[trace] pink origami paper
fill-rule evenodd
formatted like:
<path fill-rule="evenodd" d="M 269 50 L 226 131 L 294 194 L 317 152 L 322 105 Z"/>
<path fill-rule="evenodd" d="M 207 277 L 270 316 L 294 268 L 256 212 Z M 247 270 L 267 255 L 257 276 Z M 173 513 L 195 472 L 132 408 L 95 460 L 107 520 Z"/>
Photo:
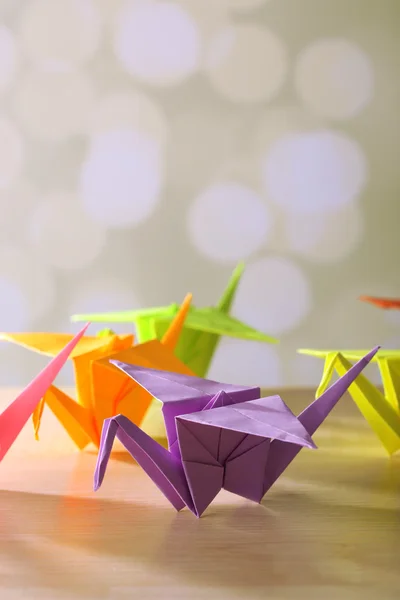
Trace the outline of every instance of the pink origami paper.
<path fill-rule="evenodd" d="M 2 460 L 18 436 L 24 426 L 35 410 L 43 396 L 51 385 L 66 362 L 69 356 L 85 332 L 89 324 L 87 324 L 49 363 L 28 385 L 6 409 L 0 415 L 0 461 Z"/>
<path fill-rule="evenodd" d="M 121 414 L 104 422 L 94 480 L 95 490 L 100 487 L 116 436 L 133 457 L 152 479 L 166 497 L 179 512 L 185 505 L 199 518 L 222 488 L 258 503 L 303 447 L 317 448 L 311 438 L 348 388 L 371 360 L 379 348 L 377 347 L 359 361 L 321 396 L 296 417 L 278 396 L 260 398 L 260 388 L 237 386 L 130 365 L 116 361 L 111 361 L 162 403 L 169 446 L 168 451 Z"/>

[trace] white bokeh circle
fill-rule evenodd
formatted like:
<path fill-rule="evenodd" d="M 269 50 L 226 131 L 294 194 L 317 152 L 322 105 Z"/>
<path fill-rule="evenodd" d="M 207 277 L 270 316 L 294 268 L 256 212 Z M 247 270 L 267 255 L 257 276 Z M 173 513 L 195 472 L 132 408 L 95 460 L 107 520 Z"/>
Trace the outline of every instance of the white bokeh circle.
<path fill-rule="evenodd" d="M 14 107 L 16 115 L 28 133 L 40 139 L 51 141 L 58 141 L 82 133 L 85 127 L 94 102 L 95 93 L 91 82 L 88 76 L 78 71 L 61 71 L 63 72 L 37 70 L 29 72 L 20 83 L 17 89 Z"/>
<path fill-rule="evenodd" d="M 229 26 L 222 29 L 211 41 L 207 53 L 206 68 L 210 82 L 217 92 L 231 101 L 241 103 L 253 103 L 269 101 L 279 92 L 286 78 L 288 67 L 287 51 L 284 44 L 277 35 L 273 33 L 266 28 L 255 24 L 242 24 L 235 26 Z"/>
<path fill-rule="evenodd" d="M 17 53 L 14 35 L 9 29 L 2 25 L 0 25 L 0 92 L 3 92 L 10 84 L 14 77 L 17 63 Z"/>
<path fill-rule="evenodd" d="M 161 106 L 157 105 L 156 101 L 143 92 L 137 90 L 135 91 L 116 91 L 101 98 L 94 108 L 90 116 L 89 127 L 89 132 L 93 135 L 101 134 L 110 130 L 133 128 L 136 132 L 147 135 L 162 143 L 166 141 L 168 133 L 168 127 L 167 118 Z"/>
<path fill-rule="evenodd" d="M 20 331 L 25 329 L 29 322 L 29 299 L 24 293 L 23 289 L 14 281 L 9 279 L 2 274 L 0 277 L 0 327 L 1 331 Z"/>
<path fill-rule="evenodd" d="M 75 64 L 83 62 L 91 58 L 98 48 L 101 34 L 101 18 L 97 10 L 96 3 L 92 0 L 32 0 L 26 3 L 21 15 L 19 27 L 19 38 L 26 54 L 34 63 L 42 65 L 51 64 Z"/>
<path fill-rule="evenodd" d="M 11 185 L 21 172 L 24 160 L 24 146 L 23 139 L 18 130 L 12 122 L 0 116 L 0 189 L 5 189 Z"/>
<path fill-rule="evenodd" d="M 29 237 L 43 263 L 62 269 L 79 269 L 89 266 L 98 256 L 104 248 L 106 241 L 106 231 L 86 215 L 77 197 L 73 194 L 65 192 L 56 192 L 44 196 L 36 208 L 29 225 Z"/>
<path fill-rule="evenodd" d="M 35 257 L 26 249 L 9 245 L 2 245 L 0 249 L 0 269 L 2 284 L 7 301 L 10 306 L 10 319 L 14 318 L 13 329 L 22 330 L 29 328 L 32 321 L 45 315 L 53 306 L 56 296 L 55 283 L 45 266 L 37 261 Z M 11 307 L 12 302 L 15 302 L 15 309 Z M 14 310 L 14 317 L 11 316 Z"/>
<path fill-rule="evenodd" d="M 263 387 L 277 387 L 282 385 L 282 368 L 279 356 L 275 348 L 266 344 L 223 338 L 218 346 L 212 362 L 208 377 L 214 380 L 239 385 L 257 385 Z"/>
<path fill-rule="evenodd" d="M 308 215 L 288 214 L 285 225 L 288 249 L 315 262 L 332 262 L 341 260 L 352 253 L 361 240 L 364 232 L 364 225 L 362 212 L 357 204 L 352 203 L 334 212 L 326 214 L 316 214 Z"/>
<path fill-rule="evenodd" d="M 159 202 L 163 175 L 163 154 L 159 144 L 151 138 L 135 131 L 127 129 L 110 131 L 93 137 L 89 151 L 81 171 L 80 188 L 84 209 L 93 220 L 111 228 L 125 228 L 140 224 L 149 218 Z"/>
<path fill-rule="evenodd" d="M 214 185 L 204 191 L 195 199 L 188 212 L 187 223 L 190 240 L 199 252 L 208 258 L 221 263 L 233 263 L 238 260 L 246 258 L 265 244 L 271 225 L 266 203 L 254 190 L 235 182 L 224 182 Z"/>
<path fill-rule="evenodd" d="M 198 69 L 201 57 L 201 41 L 198 27 L 195 21 L 185 10 L 183 6 L 170 2 L 159 2 L 155 0 L 142 0 L 138 2 L 133 0 L 127 3 L 120 12 L 117 19 L 114 42 L 115 53 L 126 71 L 138 79 L 157 86 L 168 86 L 177 84 L 184 80 Z"/>
<path fill-rule="evenodd" d="M 270 257 L 260 259 L 247 265 L 240 284 L 235 300 L 233 312 L 234 316 L 254 327 L 269 334 L 278 336 L 296 328 L 309 313 L 312 307 L 312 296 L 309 282 L 305 274 L 295 263 L 280 257 Z"/>
<path fill-rule="evenodd" d="M 357 198 L 365 186 L 367 178 L 367 164 L 363 151 L 357 142 L 344 134 L 330 130 L 318 130 L 316 131 L 287 134 L 273 143 L 262 160 L 262 174 L 264 186 L 269 198 L 283 209 L 295 213 L 313 213 L 335 211 Z"/>
<path fill-rule="evenodd" d="M 297 92 L 302 101 L 312 110 L 325 117 L 338 120 L 353 118 L 372 100 L 374 87 L 374 77 L 372 65 L 367 55 L 354 43 L 341 39 L 322 39 L 312 43 L 301 52 L 298 58 L 295 71 L 295 84 Z"/>

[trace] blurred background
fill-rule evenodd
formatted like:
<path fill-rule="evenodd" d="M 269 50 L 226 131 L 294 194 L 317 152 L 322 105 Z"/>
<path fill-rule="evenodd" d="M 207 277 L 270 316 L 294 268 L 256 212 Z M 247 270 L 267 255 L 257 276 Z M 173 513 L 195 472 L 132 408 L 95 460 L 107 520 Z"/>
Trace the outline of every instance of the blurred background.
<path fill-rule="evenodd" d="M 400 80 L 398 76 L 400 5 L 398 0 L 183 0 L 173 2 L 137 0 L 0 0 L 0 329 L 4 331 L 78 331 L 69 321 L 71 313 L 125 309 L 180 302 L 190 290 L 198 307 L 216 303 L 236 263 L 243 258 L 247 264 L 232 314 L 281 340 L 278 346 L 223 339 L 215 358 L 209 377 L 268 386 L 315 385 L 320 379 L 322 362 L 295 354 L 298 347 L 370 347 L 376 344 L 400 347 L 400 313 L 381 311 L 356 300 L 361 293 L 400 296 L 399 251 L 399 198 Z M 0 385 L 23 385 L 47 359 L 2 342 L 0 346 Z M 72 384 L 72 370 L 65 370 L 61 383 Z M 129 331 L 132 327 L 119 325 L 115 331 Z"/>

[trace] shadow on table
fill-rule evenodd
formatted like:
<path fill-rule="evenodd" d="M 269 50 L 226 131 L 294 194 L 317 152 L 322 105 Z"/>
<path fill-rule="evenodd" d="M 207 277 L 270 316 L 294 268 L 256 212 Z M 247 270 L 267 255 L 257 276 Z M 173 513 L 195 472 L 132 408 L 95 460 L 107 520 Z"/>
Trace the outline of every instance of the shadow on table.
<path fill-rule="evenodd" d="M 178 514 L 165 501 L 165 506 L 154 506 L 106 499 L 0 491 L 0 552 L 2 564 L 14 563 L 13 572 L 24 572 L 24 587 L 35 586 L 67 590 L 82 598 L 108 598 L 110 586 L 133 585 L 139 568 L 157 574 L 156 580 L 173 576 L 182 584 L 232 590 L 232 598 L 243 587 L 248 598 L 259 597 L 260 589 L 267 591 L 270 586 L 291 586 L 361 584 L 375 584 L 384 572 L 386 580 L 400 582 L 397 559 L 400 549 L 400 517 L 399 506 L 370 502 L 365 504 L 352 500 L 351 494 L 341 502 L 330 500 L 329 487 L 319 494 L 317 474 L 314 482 L 298 484 L 287 479 L 285 486 L 276 486 L 265 498 L 261 506 L 246 502 L 235 506 L 218 503 L 211 506 L 200 520 L 186 510 Z M 374 470 L 353 474 L 353 482 L 345 482 L 348 489 L 374 491 L 379 499 L 388 491 L 399 490 L 400 466 L 399 462 L 388 465 L 377 479 Z M 19 588 L 22 584 L 18 577 L 8 575 L 4 567 L 0 574 L 0 582 L 3 586 Z M 91 574 L 94 560 L 96 577 Z M 335 482 L 331 481 L 331 492 L 335 490 Z"/>

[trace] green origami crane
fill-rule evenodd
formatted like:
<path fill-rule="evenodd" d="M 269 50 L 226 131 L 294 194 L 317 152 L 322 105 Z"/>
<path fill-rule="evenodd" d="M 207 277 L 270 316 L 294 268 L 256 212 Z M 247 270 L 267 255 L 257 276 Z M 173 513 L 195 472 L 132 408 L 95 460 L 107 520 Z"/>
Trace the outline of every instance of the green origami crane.
<path fill-rule="evenodd" d="M 349 393 L 365 418 L 380 439 L 386 450 L 391 455 L 400 450 L 400 350 L 381 350 L 371 359 L 378 364 L 384 391 L 383 393 L 362 374 L 358 376 L 354 383 L 349 387 Z M 363 350 L 346 351 L 340 350 L 317 350 L 301 349 L 299 353 L 325 359 L 325 363 L 322 378 L 316 394 L 317 399 L 326 390 L 335 370 L 340 377 L 352 367 L 351 361 L 356 361 L 366 354 Z"/>
<path fill-rule="evenodd" d="M 277 343 L 277 340 L 250 327 L 229 315 L 230 310 L 244 269 L 244 264 L 240 263 L 235 269 L 227 286 L 221 298 L 216 307 L 197 308 L 192 306 L 189 310 L 185 323 L 175 354 L 183 362 L 199 377 L 206 377 L 213 356 L 221 336 L 271 343 Z M 140 310 L 84 315 L 72 315 L 71 321 L 83 321 L 117 323 L 134 323 L 139 344 L 156 338 L 161 339 L 179 309 L 179 304 L 172 304 L 168 306 Z"/>

